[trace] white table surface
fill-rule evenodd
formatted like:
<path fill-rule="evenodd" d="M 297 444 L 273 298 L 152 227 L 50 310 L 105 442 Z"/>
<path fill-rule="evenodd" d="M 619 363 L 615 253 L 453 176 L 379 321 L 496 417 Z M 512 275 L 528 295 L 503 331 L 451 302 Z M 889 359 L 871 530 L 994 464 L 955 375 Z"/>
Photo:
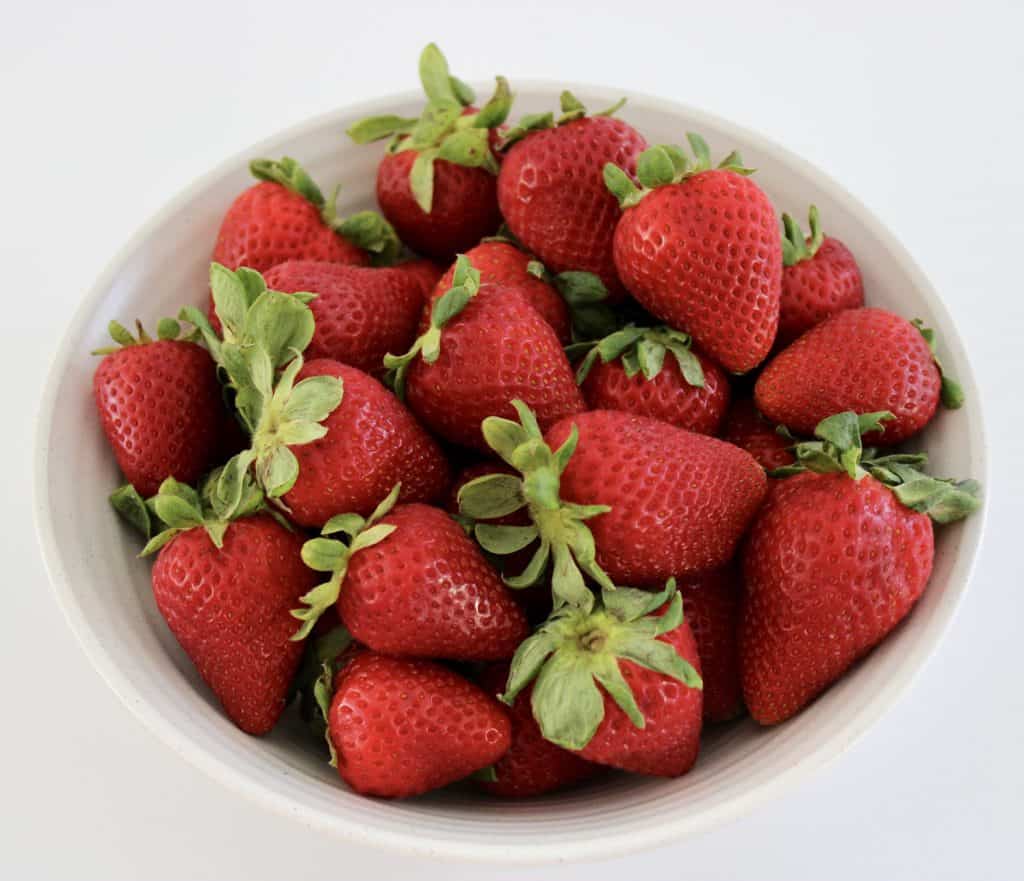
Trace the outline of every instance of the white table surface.
<path fill-rule="evenodd" d="M 376 15 L 370 3 L 178 3 L 10 4 L 0 17 L 0 106 L 3 116 L 0 216 L 4 316 L 0 324 L 7 419 L 1 437 L 5 479 L 0 546 L 5 567 L 0 625 L 0 670 L 5 705 L 0 778 L 0 876 L 7 878 L 289 878 L 517 878 L 589 879 L 651 877 L 795 879 L 1018 878 L 1024 776 L 1021 665 L 1022 569 L 1013 545 L 1021 542 L 1024 243 L 1022 14 L 1020 4 L 987 2 L 695 3 L 595 3 L 435 4 L 461 10 L 443 13 L 396 1 Z M 415 86 L 415 55 L 428 38 L 438 40 L 467 80 L 495 73 L 608 83 L 660 93 L 718 112 L 780 140 L 842 181 L 900 236 L 941 290 L 968 343 L 984 391 L 995 481 L 988 491 L 989 531 L 971 590 L 948 637 L 908 696 L 832 769 L 775 804 L 696 840 L 612 863 L 509 873 L 472 866 L 429 864 L 329 840 L 241 800 L 178 759 L 140 726 L 94 673 L 65 626 L 41 567 L 29 514 L 31 435 L 43 375 L 75 300 L 136 227 L 203 170 L 271 132 L 346 102 Z"/>

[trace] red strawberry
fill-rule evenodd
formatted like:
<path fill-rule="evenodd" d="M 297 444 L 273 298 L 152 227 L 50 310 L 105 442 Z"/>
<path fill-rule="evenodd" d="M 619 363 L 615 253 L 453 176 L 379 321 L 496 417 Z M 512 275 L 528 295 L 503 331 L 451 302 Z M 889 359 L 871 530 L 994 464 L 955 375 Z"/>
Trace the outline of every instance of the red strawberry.
<path fill-rule="evenodd" d="M 298 634 L 305 637 L 322 613 L 336 604 L 343 623 L 356 640 L 376 651 L 394 655 L 476 661 L 508 659 L 528 633 L 526 618 L 508 590 L 461 527 L 446 512 L 421 504 L 396 505 L 398 485 L 368 519 L 349 513 L 331 518 L 323 529 L 324 537 L 342 533 L 351 537 L 347 543 L 329 537 L 307 541 L 302 554 L 310 568 L 331 573 L 330 579 L 303 599 L 309 606 L 294 612 L 304 623 Z"/>
<path fill-rule="evenodd" d="M 815 327 L 773 358 L 756 381 L 754 396 L 758 408 L 767 418 L 799 434 L 810 435 L 819 422 L 831 415 L 848 409 L 858 412 L 891 411 L 896 418 L 884 426 L 884 432 L 866 438 L 867 443 L 894 445 L 920 432 L 934 416 L 941 396 L 946 406 L 957 407 L 962 403 L 962 393 L 954 381 L 943 375 L 933 352 L 934 333 L 881 308 L 861 308 L 842 311 Z"/>
<path fill-rule="evenodd" d="M 497 158 L 493 150 L 495 131 L 506 119 L 513 100 L 507 82 L 499 76 L 493 97 L 480 111 L 472 107 L 473 91 L 450 75 L 446 60 L 434 43 L 427 46 L 420 57 L 420 76 L 428 102 L 419 120 L 392 116 L 372 117 L 358 122 L 347 132 L 359 144 L 390 137 L 392 141 L 378 168 L 376 190 L 381 210 L 397 230 L 402 240 L 416 252 L 440 260 L 449 260 L 496 230 L 501 222 L 496 193 Z"/>
<path fill-rule="evenodd" d="M 493 777 L 482 779 L 479 786 L 492 794 L 508 798 L 525 798 L 567 788 L 598 775 L 600 767 L 583 759 L 576 753 L 563 749 L 544 738 L 532 713 L 530 699 L 533 687 L 529 687 L 516 697 L 509 710 L 511 725 L 511 747 L 493 767 Z M 495 664 L 483 669 L 479 679 L 481 686 L 490 693 L 503 692 L 509 673 L 509 665 Z"/>
<path fill-rule="evenodd" d="M 424 660 L 394 658 L 363 650 L 343 668 L 337 679 L 328 719 L 329 737 L 337 754 L 338 774 L 358 793 L 393 798 L 413 796 L 450 784 L 498 761 L 511 745 L 510 722 L 501 705 L 478 687 L 443 666 Z"/>
<path fill-rule="evenodd" d="M 237 726 L 255 736 L 270 731 L 281 714 L 302 654 L 302 645 L 292 640 L 294 621 L 289 613 L 299 598 L 315 584 L 315 575 L 301 560 L 302 539 L 268 515 L 248 516 L 262 500 L 260 494 L 234 480 L 235 494 L 222 492 L 225 480 L 215 482 L 205 505 L 192 488 L 168 479 L 153 502 L 156 513 L 169 528 L 149 542 L 144 554 L 161 549 L 152 571 L 152 585 L 157 607 L 177 640 Z"/>
<path fill-rule="evenodd" d="M 580 366 L 576 376 L 590 409 L 619 410 L 657 419 L 694 432 L 713 435 L 717 432 L 729 403 L 730 391 L 728 380 L 723 371 L 707 357 L 691 351 L 689 336 L 669 328 L 640 328 L 630 325 L 596 342 Z"/>
<path fill-rule="evenodd" d="M 703 716 L 706 721 L 727 721 L 742 713 L 742 703 L 739 664 L 738 630 L 740 610 L 741 588 L 736 568 L 731 564 L 706 574 L 692 577 L 680 583 L 679 589 L 683 599 L 684 612 L 696 642 L 704 685 L 703 704 Z"/>
<path fill-rule="evenodd" d="M 396 269 L 358 267 L 314 261 L 289 261 L 273 268 L 265 274 L 266 284 L 273 289 L 289 293 L 308 292 L 316 294 L 309 304 L 316 323 L 314 335 L 305 354 L 307 358 L 330 358 L 371 373 L 383 372 L 383 358 L 388 352 L 403 351 L 413 342 L 423 301 L 420 285 L 415 279 Z"/>
<path fill-rule="evenodd" d="M 94 398 L 103 429 L 123 474 L 142 496 L 154 495 L 165 478 L 172 476 L 184 482 L 195 482 L 210 465 L 219 448 L 223 424 L 221 394 L 214 363 L 206 351 L 194 343 L 177 339 L 180 329 L 176 321 L 161 321 L 159 339 L 154 342 L 139 325 L 137 340 L 118 322 L 110 322 L 109 331 L 118 346 L 96 350 L 104 356 L 93 377 Z"/>
<path fill-rule="evenodd" d="M 392 267 L 395 271 L 403 273 L 417 282 L 424 303 L 431 294 L 444 272 L 442 267 L 430 260 L 421 258 L 414 258 L 397 264 Z"/>
<path fill-rule="evenodd" d="M 942 523 L 964 516 L 978 506 L 974 482 L 958 485 L 928 477 L 914 468 L 926 457 L 906 453 L 861 461 L 861 433 L 877 429 L 886 412 L 858 416 L 848 411 L 823 421 L 817 428 L 818 441 L 798 447 L 798 460 L 823 473 L 805 473 L 774 482 L 767 501 L 755 520 L 743 554 L 745 592 L 740 635 L 741 664 L 744 696 L 752 716 L 763 724 L 776 724 L 794 715 L 876 645 L 907 615 L 926 587 L 931 572 L 934 549 L 932 519 Z"/>
<path fill-rule="evenodd" d="M 452 289 L 432 307 L 431 326 L 405 355 L 386 359 L 387 366 L 394 369 L 394 386 L 420 420 L 434 432 L 452 442 L 487 452 L 480 425 L 490 415 L 514 415 L 512 399 L 523 398 L 537 413 L 537 417 L 545 426 L 584 408 L 582 397 L 573 379 L 571 368 L 555 333 L 517 288 L 492 285 L 479 288 L 479 273 L 461 256 Z"/>
<path fill-rule="evenodd" d="M 750 397 L 735 400 L 727 415 L 720 435 L 723 440 L 747 451 L 766 470 L 776 469 L 793 463 L 794 458 L 789 449 L 791 442 L 778 434 L 772 424 L 763 418 Z"/>
<path fill-rule="evenodd" d="M 624 170 L 611 163 L 604 168 L 608 188 L 618 196 L 625 210 L 614 234 L 614 259 L 616 270 L 628 290 L 650 313 L 675 328 L 690 333 L 697 344 L 728 371 L 745 372 L 757 366 L 770 351 L 778 325 L 782 256 L 774 210 L 766 195 L 748 177 L 737 153 L 730 154 L 717 168 L 712 168 L 708 146 L 698 135 L 687 135 L 698 162 L 691 168 L 681 148 L 655 146 L 640 156 L 636 173 L 644 189 L 637 189 L 631 178 L 632 168 Z"/>
<path fill-rule="evenodd" d="M 518 240 L 541 259 L 552 272 L 580 270 L 597 274 L 613 299 L 621 299 L 624 293 L 612 259 L 612 238 L 621 213 L 615 199 L 605 190 L 601 171 L 607 162 L 635 172 L 637 156 L 648 146 L 644 139 L 631 125 L 610 116 L 620 105 L 591 117 L 585 116 L 585 107 L 568 92 L 562 92 L 562 115 L 556 125 L 552 114 L 527 116 L 509 133 L 505 143 L 512 143 L 503 161 L 498 179 L 498 199 L 505 221 Z"/>
<path fill-rule="evenodd" d="M 864 306 L 863 283 L 858 265 L 849 249 L 837 239 L 825 236 L 820 227 L 817 209 L 812 205 L 809 212 L 811 236 L 806 239 L 798 223 L 787 214 L 783 214 L 785 233 L 782 243 L 784 260 L 777 345 L 785 346 L 809 329 L 839 311 Z"/>

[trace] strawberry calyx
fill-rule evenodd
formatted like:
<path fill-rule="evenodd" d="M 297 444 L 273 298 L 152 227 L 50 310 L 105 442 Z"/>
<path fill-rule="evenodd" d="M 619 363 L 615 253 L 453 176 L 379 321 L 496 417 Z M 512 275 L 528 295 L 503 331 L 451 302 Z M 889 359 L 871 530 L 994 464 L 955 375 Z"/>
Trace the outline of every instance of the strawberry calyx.
<path fill-rule="evenodd" d="M 600 277 L 591 272 L 571 270 L 552 275 L 540 260 L 531 259 L 527 266 L 527 272 L 555 288 L 569 309 L 573 340 L 587 341 L 602 337 L 612 332 L 619 324 L 615 311 L 606 303 L 608 292 Z M 511 241 L 516 247 L 523 248 L 517 242 Z"/>
<path fill-rule="evenodd" d="M 941 384 L 940 395 L 943 405 L 948 409 L 959 409 L 964 403 L 965 395 L 961 386 L 955 379 L 946 373 L 937 353 L 937 336 L 934 330 L 924 326 L 923 320 L 918 318 L 911 321 L 914 327 L 918 329 L 928 346 L 932 354 L 933 360 L 940 374 Z"/>
<path fill-rule="evenodd" d="M 589 114 L 584 104 L 569 90 L 563 90 L 560 94 L 560 115 L 556 118 L 553 112 L 525 114 L 517 124 L 506 132 L 502 140 L 501 147 L 503 151 L 532 132 L 555 128 L 583 118 L 589 115 L 593 117 L 612 116 L 625 105 L 627 99 L 623 98 L 603 110 Z"/>
<path fill-rule="evenodd" d="M 94 355 L 105 355 L 114 353 L 122 349 L 140 346 L 155 342 L 140 321 L 136 320 L 135 325 L 136 332 L 134 336 L 126 327 L 116 320 L 108 322 L 108 333 L 116 345 L 97 348 L 90 353 Z M 180 323 L 172 318 L 161 318 L 157 325 L 157 340 L 168 341 L 180 340 L 194 342 L 198 336 L 195 332 L 183 333 Z"/>
<path fill-rule="evenodd" d="M 704 387 L 704 374 L 700 362 L 691 349 L 691 337 L 685 333 L 666 326 L 652 327 L 640 327 L 630 324 L 591 344 L 577 370 L 576 383 L 582 385 L 598 358 L 604 365 L 616 360 L 621 360 L 627 378 L 632 378 L 640 373 L 648 382 L 661 373 L 667 355 L 671 354 L 675 359 L 681 373 L 688 384 L 699 389 Z M 572 355 L 578 354 L 583 346 L 572 346 Z"/>
<path fill-rule="evenodd" d="M 754 173 L 753 169 L 745 167 L 738 151 L 733 151 L 716 165 L 712 164 L 710 149 L 707 143 L 699 134 L 688 132 L 686 136 L 694 157 L 692 161 L 681 147 L 673 145 L 654 145 L 638 156 L 636 179 L 640 187 L 627 172 L 612 163 L 606 163 L 603 170 L 605 185 L 618 200 L 623 209 L 634 206 L 653 190 L 662 186 L 677 184 L 697 174 L 715 169 L 729 171 L 746 176 Z"/>
<path fill-rule="evenodd" d="M 132 484 L 126 483 L 110 494 L 108 500 L 114 510 L 148 542 L 155 534 L 161 531 L 165 526 L 147 504 L 145 500 Z"/>
<path fill-rule="evenodd" d="M 782 214 L 782 219 L 784 230 L 782 241 L 783 261 L 785 266 L 792 266 L 800 262 L 811 259 L 815 256 L 824 240 L 824 233 L 820 226 L 819 213 L 815 205 L 810 205 L 808 217 L 811 234 L 809 239 L 805 237 L 799 223 L 786 213 Z"/>
<path fill-rule="evenodd" d="M 337 674 L 351 656 L 348 650 L 353 644 L 352 636 L 343 626 L 339 625 L 310 641 L 295 681 L 295 691 L 300 692 L 300 713 L 314 736 L 325 741 L 329 753 L 331 767 L 337 767 L 337 754 L 329 734 L 328 718 L 334 689 L 334 681 Z"/>
<path fill-rule="evenodd" d="M 558 608 L 518 649 L 512 661 L 506 692 L 499 698 L 509 706 L 528 684 L 535 680 L 531 697 L 532 712 L 545 738 L 568 750 L 581 750 L 590 742 L 605 716 L 602 687 L 638 729 L 647 723 L 618 664 L 624 659 L 674 679 L 691 688 L 703 688 L 702 679 L 693 666 L 679 655 L 673 645 L 656 638 L 679 627 L 683 621 L 683 603 L 672 578 L 661 592 L 650 592 L 627 587 L 603 592 L 601 602 L 591 609 L 568 605 Z M 668 608 L 660 615 L 652 614 L 668 602 Z"/>
<path fill-rule="evenodd" d="M 347 218 L 341 217 L 338 213 L 336 205 L 340 187 L 336 187 L 330 200 L 325 198 L 322 191 L 312 178 L 296 160 L 286 156 L 279 160 L 261 159 L 252 160 L 249 167 L 252 175 L 260 180 L 276 183 L 307 200 L 319 211 L 322 220 L 332 230 L 353 244 L 372 255 L 374 265 L 392 265 L 401 251 L 401 244 L 392 226 L 377 211 L 360 211 Z"/>
<path fill-rule="evenodd" d="M 929 461 L 926 453 L 895 453 L 880 455 L 878 449 L 862 446 L 862 434 L 874 431 L 884 431 L 883 422 L 895 418 L 891 412 L 883 411 L 858 415 L 851 410 L 823 419 L 814 430 L 816 440 L 797 443 L 791 448 L 796 459 L 796 463 L 767 472 L 770 477 L 781 478 L 808 471 L 821 474 L 844 473 L 858 481 L 869 475 L 890 488 L 899 501 L 911 510 L 927 514 L 935 523 L 944 524 L 964 518 L 980 507 L 980 484 L 973 480 L 958 481 L 933 477 L 920 469 Z M 788 437 L 788 431 L 781 426 L 778 432 Z"/>
<path fill-rule="evenodd" d="M 383 365 L 389 370 L 384 380 L 395 392 L 398 397 L 404 400 L 406 379 L 409 368 L 418 355 L 427 363 L 431 364 L 437 361 L 441 350 L 442 330 L 451 320 L 461 313 L 480 288 L 480 274 L 465 255 L 459 254 L 456 261 L 451 288 L 432 304 L 429 328 L 415 340 L 411 348 L 402 355 L 386 354 Z"/>
<path fill-rule="evenodd" d="M 303 607 L 290 611 L 302 623 L 291 639 L 301 640 L 306 638 L 321 615 L 336 603 L 352 556 L 361 549 L 377 544 L 398 528 L 391 524 L 384 524 L 377 522 L 392 510 L 399 496 L 402 483 L 397 483 L 375 510 L 366 518 L 354 513 L 336 514 L 322 527 L 321 536 L 305 542 L 301 551 L 303 562 L 314 571 L 331 573 L 329 579 L 300 597 Z M 346 536 L 347 540 L 329 537 L 336 535 Z"/>
<path fill-rule="evenodd" d="M 604 505 L 578 505 L 560 499 L 560 479 L 578 443 L 578 430 L 574 427 L 564 444 L 553 452 L 545 441 L 534 414 L 520 399 L 511 402 L 520 418 L 519 422 L 490 416 L 481 424 L 484 438 L 494 451 L 521 474 L 490 474 L 469 481 L 459 490 L 458 499 L 461 514 L 475 521 L 492 520 L 525 508 L 532 520 L 529 526 L 499 525 L 476 521 L 473 530 L 475 538 L 484 550 L 497 555 L 513 554 L 538 541 L 538 548 L 521 574 L 503 578 L 512 589 L 529 587 L 540 581 L 553 560 L 551 584 L 555 608 L 567 605 L 590 611 L 595 600 L 585 581 L 585 574 L 609 592 L 617 588 L 597 562 L 594 537 L 584 521 L 612 509 Z"/>

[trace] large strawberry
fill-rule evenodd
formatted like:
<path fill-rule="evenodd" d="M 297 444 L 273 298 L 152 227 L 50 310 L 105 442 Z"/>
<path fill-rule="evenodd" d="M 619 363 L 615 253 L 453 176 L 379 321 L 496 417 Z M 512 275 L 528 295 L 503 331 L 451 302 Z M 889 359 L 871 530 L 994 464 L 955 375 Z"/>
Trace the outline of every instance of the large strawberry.
<path fill-rule="evenodd" d="M 793 463 L 794 457 L 790 449 L 791 441 L 778 433 L 773 425 L 760 414 L 751 398 L 737 398 L 733 403 L 725 419 L 720 435 L 722 439 L 749 452 L 761 466 L 768 470 L 782 467 Z"/>
<path fill-rule="evenodd" d="M 583 399 L 573 379 L 571 367 L 553 329 L 515 287 L 495 285 L 480 286 L 480 275 L 463 256 L 459 258 L 451 289 L 432 306 L 430 327 L 404 356 L 388 357 L 385 362 L 393 371 L 393 385 L 421 421 L 438 435 L 456 444 L 488 451 L 480 426 L 488 415 L 515 415 L 512 399 L 522 399 L 533 409 L 545 427 L 563 417 L 584 410 Z"/>
<path fill-rule="evenodd" d="M 322 530 L 323 537 L 312 539 L 303 547 L 303 558 L 312 569 L 330 573 L 330 578 L 303 598 L 306 607 L 294 612 L 303 623 L 297 637 L 305 637 L 322 613 L 336 604 L 343 624 L 358 642 L 376 651 L 394 655 L 478 661 L 509 659 L 528 632 L 526 618 L 509 591 L 462 528 L 445 511 L 422 504 L 395 505 L 399 492 L 398 485 L 367 519 L 351 513 L 331 517 Z M 348 541 L 339 540 L 335 535 L 348 535 Z"/>
<path fill-rule="evenodd" d="M 143 497 L 155 494 L 166 477 L 174 477 L 183 482 L 195 482 L 210 465 L 218 450 L 223 432 L 223 408 L 213 360 L 201 346 L 180 337 L 180 326 L 171 319 L 159 323 L 157 341 L 150 338 L 139 324 L 136 338 L 118 322 L 111 322 L 108 329 L 117 346 L 95 351 L 104 356 L 93 377 L 93 392 L 103 431 L 126 478 Z"/>
<path fill-rule="evenodd" d="M 737 153 L 732 153 L 716 167 L 712 167 L 708 145 L 697 134 L 686 135 L 697 160 L 692 166 L 680 147 L 656 146 L 644 152 L 636 165 L 640 189 L 632 181 L 631 171 L 610 163 L 605 167 L 605 181 L 625 209 L 614 235 L 614 265 L 625 286 L 648 311 L 676 329 L 688 332 L 699 346 L 726 369 L 740 374 L 757 366 L 770 352 L 777 330 L 781 286 L 782 252 L 774 209 L 764 192 L 750 179 Z"/>
<path fill-rule="evenodd" d="M 777 345 L 787 345 L 807 330 L 839 311 L 864 306 L 863 282 L 859 268 L 850 250 L 840 240 L 825 235 L 820 226 L 817 208 L 812 205 L 809 210 L 810 237 L 806 238 L 798 223 L 789 214 L 783 214 L 784 234 L 782 242 L 784 266 L 783 270 Z"/>
<path fill-rule="evenodd" d="M 891 411 L 895 418 L 866 440 L 870 443 L 894 445 L 920 432 L 934 416 L 941 398 L 946 407 L 956 408 L 962 404 L 963 394 L 956 382 L 944 375 L 934 352 L 934 331 L 880 308 L 843 310 L 810 330 L 773 358 L 758 377 L 754 394 L 758 409 L 771 421 L 783 424 L 798 434 L 810 435 L 821 420 L 846 409 L 861 412 Z"/>
<path fill-rule="evenodd" d="M 496 92 L 480 111 L 471 106 L 474 96 L 468 86 L 450 75 L 447 63 L 437 46 L 429 43 L 420 56 L 419 71 L 427 102 L 420 119 L 407 119 L 391 115 L 363 119 L 347 131 L 358 144 L 391 137 L 388 149 L 378 168 L 376 190 L 381 209 L 405 243 L 418 253 L 437 259 L 450 260 L 457 252 L 466 250 L 497 229 L 501 222 L 496 193 L 497 157 L 494 152 L 495 130 L 501 126 L 511 109 L 512 97 L 505 79 L 498 76 Z"/>
<path fill-rule="evenodd" d="M 628 124 L 611 116 L 622 104 L 588 117 L 584 106 L 569 92 L 561 93 L 562 114 L 556 122 L 552 113 L 528 115 L 505 137 L 508 147 L 498 178 L 498 200 L 507 225 L 519 241 L 555 273 L 576 270 L 597 274 L 613 299 L 621 299 L 624 293 L 612 258 L 612 239 L 621 211 L 614 197 L 603 187 L 602 170 L 608 162 L 634 173 L 637 158 L 648 145 L 641 134 Z"/>
<path fill-rule="evenodd" d="M 590 409 L 619 410 L 657 419 L 694 432 L 715 435 L 729 405 L 730 389 L 726 375 L 713 361 L 691 350 L 689 336 L 666 327 L 646 328 L 629 325 L 595 342 L 580 364 L 576 376 Z"/>
<path fill-rule="evenodd" d="M 877 455 L 876 451 L 862 449 L 861 435 L 876 433 L 888 413 L 857 414 L 845 412 L 822 421 L 815 431 L 818 440 L 796 446 L 798 465 L 783 469 L 783 473 L 803 472 L 774 482 L 769 497 L 753 524 L 743 555 L 745 591 L 740 634 L 741 663 L 744 697 L 753 718 L 764 724 L 775 724 L 793 716 L 877 644 L 909 613 L 927 586 L 934 554 L 932 521 L 943 523 L 963 517 L 979 505 L 974 481 L 958 484 L 929 477 L 917 469 L 927 458 L 920 454 Z"/>

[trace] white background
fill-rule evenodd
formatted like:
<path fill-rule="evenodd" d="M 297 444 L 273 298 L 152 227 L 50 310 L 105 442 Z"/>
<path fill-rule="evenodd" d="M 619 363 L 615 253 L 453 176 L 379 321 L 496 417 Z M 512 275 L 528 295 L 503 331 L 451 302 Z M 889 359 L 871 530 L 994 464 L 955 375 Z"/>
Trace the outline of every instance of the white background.
<path fill-rule="evenodd" d="M 1022 6 L 1011 2 L 746 2 L 570 4 L 539 2 L 412 5 L 394 2 L 157 3 L 5 4 L 0 22 L 2 346 L 4 376 L 2 559 L 0 662 L 4 720 L 0 756 L 0 876 L 14 878 L 382 878 L 609 878 L 654 877 L 786 879 L 1019 878 L 1024 762 L 1024 690 L 1021 685 L 1021 541 L 1024 227 L 1024 67 Z M 345 103 L 414 86 L 417 50 L 430 39 L 439 41 L 463 79 L 480 79 L 495 73 L 605 83 L 662 94 L 720 113 L 782 142 L 840 180 L 901 237 L 943 294 L 966 340 L 984 395 L 994 465 L 988 494 L 989 530 L 972 588 L 944 644 L 908 696 L 832 769 L 775 804 L 701 838 L 613 863 L 509 873 L 472 866 L 431 865 L 330 840 L 242 801 L 172 755 L 137 723 L 93 672 L 64 624 L 43 573 L 29 517 L 31 434 L 42 379 L 72 306 L 118 247 L 173 194 L 224 157 L 285 126 Z"/>

